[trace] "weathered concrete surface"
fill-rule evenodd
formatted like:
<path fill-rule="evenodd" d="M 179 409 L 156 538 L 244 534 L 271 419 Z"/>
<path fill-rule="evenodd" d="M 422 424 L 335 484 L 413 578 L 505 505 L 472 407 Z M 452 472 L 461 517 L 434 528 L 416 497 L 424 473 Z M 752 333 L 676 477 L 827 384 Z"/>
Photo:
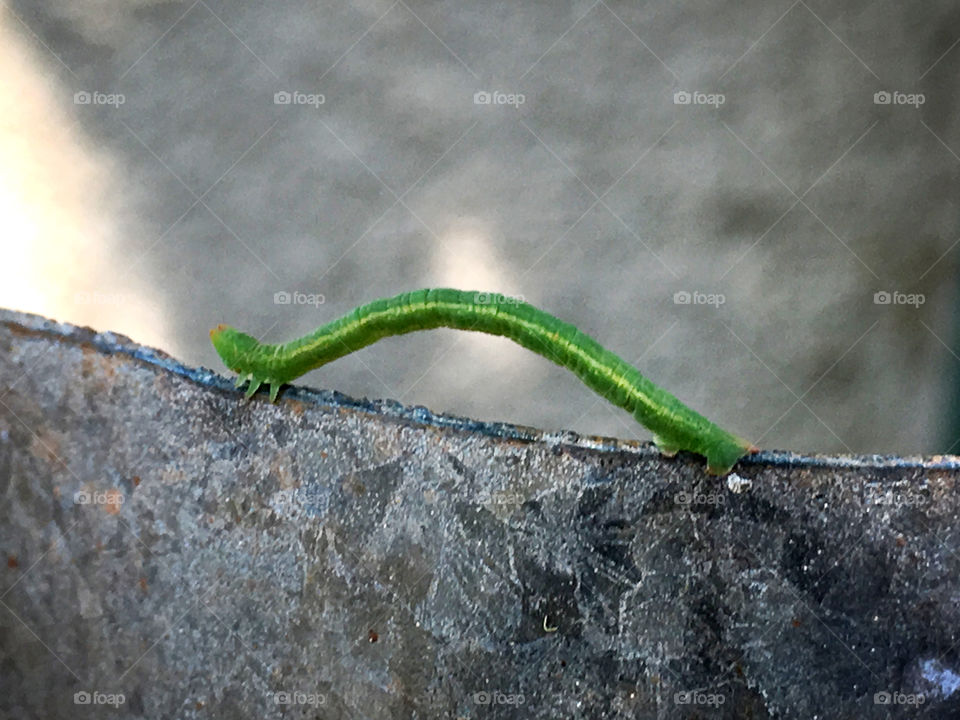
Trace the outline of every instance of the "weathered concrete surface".
<path fill-rule="evenodd" d="M 960 717 L 960 578 L 959 458 L 806 458 L 767 452 L 738 466 L 739 489 L 705 475 L 700 458 L 661 459 L 649 447 L 433 415 L 425 410 L 290 387 L 275 407 L 261 394 L 246 404 L 228 381 L 117 337 L 8 312 L 0 315 L 0 547 L 7 562 L 0 587 L 0 717 L 267 718 L 425 718 Z M 101 693 L 96 701 L 124 701 L 116 707 L 75 705 L 77 692 Z"/>

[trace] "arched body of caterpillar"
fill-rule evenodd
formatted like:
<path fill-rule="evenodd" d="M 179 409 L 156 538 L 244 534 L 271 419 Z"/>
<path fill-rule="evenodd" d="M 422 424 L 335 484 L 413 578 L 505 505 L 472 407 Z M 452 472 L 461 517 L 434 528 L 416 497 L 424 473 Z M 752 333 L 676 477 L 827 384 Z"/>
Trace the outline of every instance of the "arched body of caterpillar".
<path fill-rule="evenodd" d="M 227 367 L 238 374 L 237 387 L 249 381 L 246 395 L 249 399 L 264 382 L 270 385 L 270 400 L 275 402 L 281 386 L 314 369 L 389 336 L 442 327 L 483 332 L 506 337 L 572 371 L 592 390 L 630 414 L 653 433 L 655 445 L 667 456 L 684 449 L 706 456 L 709 473 L 726 475 L 740 457 L 757 450 L 750 442 L 725 431 L 648 380 L 635 368 L 574 327 L 525 302 L 517 302 L 498 294 L 450 289 L 424 289 L 370 302 L 298 339 L 284 344 L 261 344 L 254 338 L 222 324 L 210 332 L 211 342 Z"/>

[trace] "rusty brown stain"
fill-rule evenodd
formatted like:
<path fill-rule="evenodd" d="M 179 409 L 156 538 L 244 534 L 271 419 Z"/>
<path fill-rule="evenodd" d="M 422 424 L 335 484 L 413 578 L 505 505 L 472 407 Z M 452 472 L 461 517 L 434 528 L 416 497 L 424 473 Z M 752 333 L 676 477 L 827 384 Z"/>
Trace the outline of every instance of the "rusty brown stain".
<path fill-rule="evenodd" d="M 13 569 L 17 568 L 19 565 L 16 555 L 10 554 L 7 559 L 7 564 L 8 568 Z"/>
<path fill-rule="evenodd" d="M 111 488 L 108 492 L 108 500 L 103 506 L 106 512 L 113 515 L 119 514 L 123 501 L 123 496 L 120 490 L 116 488 Z"/>
<path fill-rule="evenodd" d="M 520 449 L 524 449 L 534 441 L 529 440 L 509 437 L 501 438 L 501 440 L 505 446 Z"/>
<path fill-rule="evenodd" d="M 100 364 L 100 369 L 102 374 L 107 381 L 112 382 L 115 378 L 117 374 L 118 359 L 114 356 L 108 356 L 106 360 Z"/>
<path fill-rule="evenodd" d="M 148 585 L 146 577 L 141 576 L 139 579 L 139 586 L 142 592 L 145 594 L 148 592 Z"/>
<path fill-rule="evenodd" d="M 49 342 L 50 336 L 47 331 L 28 328 L 20 324 L 7 321 L 1 324 L 10 331 L 12 335 L 20 337 L 38 338 Z"/>
<path fill-rule="evenodd" d="M 98 350 L 91 346 L 81 346 L 81 376 L 85 378 L 90 378 L 96 375 L 96 370 L 102 356 Z"/>
<path fill-rule="evenodd" d="M 141 478 L 140 477 L 135 475 L 132 479 L 132 483 L 134 487 L 138 487 L 141 482 Z"/>
<path fill-rule="evenodd" d="M 98 332 L 89 326 L 74 326 L 70 337 L 55 336 L 55 340 L 60 344 L 69 344 L 84 347 L 90 347 L 96 349 L 91 340 Z M 48 341 L 52 338 L 48 330 L 41 328 L 31 328 L 15 322 L 7 321 L 2 323 L 14 336 L 33 338 Z M 115 334 L 118 342 L 133 344 L 129 338 L 119 334 Z"/>
<path fill-rule="evenodd" d="M 53 334 L 47 329 L 28 327 L 12 321 L 0 322 L 13 336 L 41 340 L 48 343 L 52 340 L 58 344 L 78 347 L 84 350 L 89 349 L 99 354 L 106 353 L 92 341 L 98 336 L 98 331 L 88 326 L 71 326 L 69 336 Z M 139 358 L 130 357 L 119 353 L 110 353 L 126 361 L 156 369 L 155 363 Z M 113 339 L 118 346 L 140 346 L 127 336 L 113 332 Z M 172 361 L 177 361 L 172 356 L 160 349 L 152 348 L 152 352 L 160 359 Z"/>

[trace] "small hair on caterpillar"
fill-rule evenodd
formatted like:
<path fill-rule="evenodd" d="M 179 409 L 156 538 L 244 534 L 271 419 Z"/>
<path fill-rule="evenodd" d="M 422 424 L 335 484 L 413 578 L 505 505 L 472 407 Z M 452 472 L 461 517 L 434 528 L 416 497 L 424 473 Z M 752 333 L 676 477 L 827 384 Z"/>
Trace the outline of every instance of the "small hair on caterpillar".
<path fill-rule="evenodd" d="M 654 443 L 664 455 L 671 456 L 682 450 L 697 453 L 707 458 L 707 471 L 725 476 L 742 456 L 758 450 L 753 444 L 715 425 L 643 376 L 638 370 L 573 326 L 517 298 L 493 293 L 442 288 L 418 290 L 370 302 L 298 339 L 282 344 L 261 344 L 255 338 L 222 324 L 210 331 L 211 341 L 226 366 L 238 375 L 236 382 L 238 388 L 247 383 L 246 398 L 250 398 L 262 384 L 269 384 L 271 402 L 276 402 L 281 386 L 310 371 L 387 337 L 442 327 L 501 335 L 575 373 L 587 386 L 613 404 L 624 409 L 653 433 Z"/>

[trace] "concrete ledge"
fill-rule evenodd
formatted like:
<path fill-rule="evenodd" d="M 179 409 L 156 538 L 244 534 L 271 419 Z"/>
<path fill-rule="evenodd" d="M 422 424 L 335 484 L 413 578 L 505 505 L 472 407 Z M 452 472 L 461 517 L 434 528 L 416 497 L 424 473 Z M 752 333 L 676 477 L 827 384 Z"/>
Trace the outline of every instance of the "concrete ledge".
<path fill-rule="evenodd" d="M 743 461 L 728 481 L 705 476 L 701 457 L 662 458 L 648 445 L 448 417 L 386 401 L 357 401 L 334 392 L 289 387 L 276 407 L 262 393 L 246 404 L 229 380 L 114 336 L 7 311 L 0 314 L 0 549 L 7 560 L 0 591 L 0 717 L 264 718 L 429 718 L 960 717 L 960 546 L 958 458 L 811 457 L 765 452 Z"/>

